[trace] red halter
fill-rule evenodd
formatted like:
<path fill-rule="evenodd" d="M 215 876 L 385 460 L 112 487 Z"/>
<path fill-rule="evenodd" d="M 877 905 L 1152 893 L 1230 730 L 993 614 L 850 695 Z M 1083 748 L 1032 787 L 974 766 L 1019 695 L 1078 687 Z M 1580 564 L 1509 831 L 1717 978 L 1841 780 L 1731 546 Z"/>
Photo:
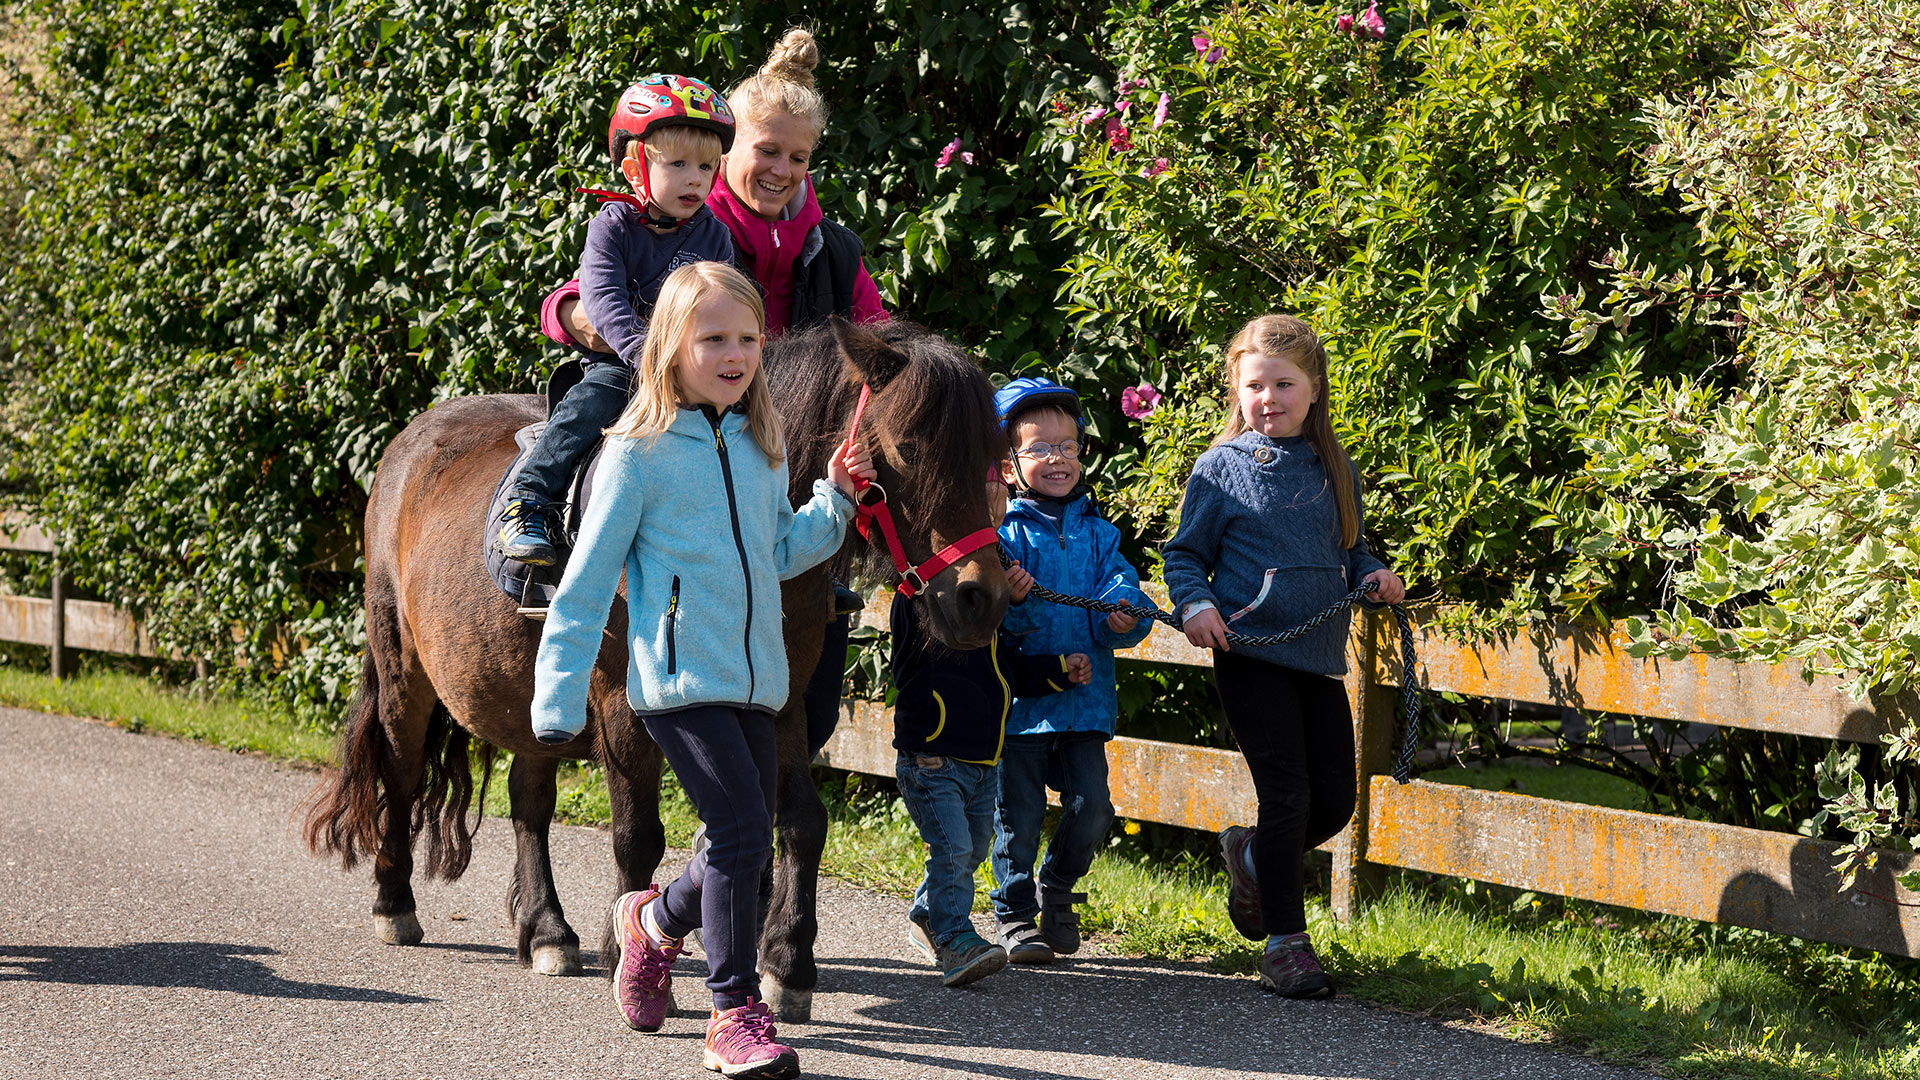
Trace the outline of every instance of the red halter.
<path fill-rule="evenodd" d="M 876 520 L 901 580 L 896 589 L 901 595 L 911 598 L 926 588 L 927 579 L 934 577 L 967 556 L 998 541 L 997 531 L 990 527 L 978 530 L 949 545 L 916 567 L 908 561 L 887 502 L 887 494 L 882 486 L 860 477 L 855 477 L 857 511 L 855 525 L 862 537 L 873 543 L 872 528 Z M 858 427 L 870 397 L 870 386 L 863 384 L 850 431 L 850 438 L 857 437 Z"/>

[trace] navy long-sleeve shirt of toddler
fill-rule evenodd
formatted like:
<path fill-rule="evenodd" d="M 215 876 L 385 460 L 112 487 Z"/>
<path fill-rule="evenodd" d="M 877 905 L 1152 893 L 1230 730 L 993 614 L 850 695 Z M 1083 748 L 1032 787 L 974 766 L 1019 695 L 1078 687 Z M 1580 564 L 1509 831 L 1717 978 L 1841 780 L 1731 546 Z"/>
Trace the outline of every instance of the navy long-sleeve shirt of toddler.
<path fill-rule="evenodd" d="M 896 595 L 891 611 L 892 645 L 891 671 L 896 692 L 894 704 L 894 748 L 914 754 L 945 756 L 973 763 L 990 765 L 998 762 L 1013 696 L 1034 697 L 1069 689 L 1065 655 L 1022 655 L 1004 630 L 986 647 L 955 651 L 931 639 L 920 627 L 911 599 Z"/>
<path fill-rule="evenodd" d="M 637 369 L 649 319 L 665 278 L 677 267 L 699 261 L 734 262 L 735 250 L 729 229 L 705 205 L 675 230 L 660 234 L 646 227 L 639 211 L 624 202 L 607 202 L 590 222 L 579 268 L 581 299 L 590 323 L 622 362 Z"/>

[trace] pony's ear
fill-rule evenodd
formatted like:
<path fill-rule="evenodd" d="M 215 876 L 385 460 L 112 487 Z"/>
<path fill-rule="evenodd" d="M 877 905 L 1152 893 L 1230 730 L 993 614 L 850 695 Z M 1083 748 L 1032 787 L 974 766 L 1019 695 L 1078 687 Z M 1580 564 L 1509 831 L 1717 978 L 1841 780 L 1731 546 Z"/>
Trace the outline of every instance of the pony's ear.
<path fill-rule="evenodd" d="M 838 316 L 831 316 L 829 322 L 840 351 L 861 375 L 867 384 L 877 390 L 882 388 L 908 366 L 909 358 L 872 331 Z"/>

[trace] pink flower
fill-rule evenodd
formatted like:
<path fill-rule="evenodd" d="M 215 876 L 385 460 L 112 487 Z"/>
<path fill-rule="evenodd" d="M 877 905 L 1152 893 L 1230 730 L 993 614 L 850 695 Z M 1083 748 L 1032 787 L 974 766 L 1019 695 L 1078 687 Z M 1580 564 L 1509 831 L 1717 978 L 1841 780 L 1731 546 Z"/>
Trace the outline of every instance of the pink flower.
<path fill-rule="evenodd" d="M 1386 36 L 1386 29 L 1384 21 L 1377 10 L 1377 0 L 1371 0 L 1370 5 L 1366 12 L 1359 17 L 1358 24 L 1367 35 L 1377 40 L 1382 39 Z"/>
<path fill-rule="evenodd" d="M 1143 80 L 1129 78 L 1122 81 L 1115 90 L 1116 95 L 1125 95 L 1133 89 L 1146 86 L 1146 82 Z"/>
<path fill-rule="evenodd" d="M 936 162 L 936 167 L 942 169 L 948 167 L 956 154 L 960 152 L 961 138 L 957 137 L 944 147 Z M 971 163 L 970 155 L 963 155 L 963 159 Z"/>
<path fill-rule="evenodd" d="M 1336 21 L 1336 31 L 1342 33 L 1353 34 L 1355 16 L 1350 13 L 1339 15 Z"/>
<path fill-rule="evenodd" d="M 1125 112 L 1129 110 L 1131 105 L 1131 101 L 1124 98 L 1116 102 L 1114 107 L 1116 112 Z"/>
<path fill-rule="evenodd" d="M 1112 150 L 1124 152 L 1133 149 L 1127 128 L 1122 124 L 1120 116 L 1116 115 L 1108 118 L 1106 129 L 1106 136 Z"/>
<path fill-rule="evenodd" d="M 1154 412 L 1161 400 L 1159 392 L 1149 384 L 1144 382 L 1137 387 L 1129 387 L 1124 389 L 1121 396 L 1121 412 L 1133 420 L 1143 420 Z"/>
<path fill-rule="evenodd" d="M 966 164 L 970 165 L 975 164 L 975 156 L 970 152 L 962 152 L 960 155 L 961 160 Z"/>
<path fill-rule="evenodd" d="M 1170 99 L 1170 93 L 1162 92 L 1153 116 L 1152 127 L 1157 129 L 1167 122 Z"/>
<path fill-rule="evenodd" d="M 1164 157 L 1156 157 L 1146 173 L 1147 177 L 1153 177 L 1162 174 L 1170 169 L 1170 162 L 1168 158 Z"/>
<path fill-rule="evenodd" d="M 1210 64 L 1218 62 L 1224 55 L 1223 49 L 1214 45 L 1206 35 L 1194 35 L 1192 39 L 1192 43 L 1197 53 L 1201 55 L 1204 62 Z"/>
<path fill-rule="evenodd" d="M 1089 125 L 1106 116 L 1109 110 L 1104 106 L 1096 105 L 1083 112 L 1077 120 L 1081 125 Z"/>

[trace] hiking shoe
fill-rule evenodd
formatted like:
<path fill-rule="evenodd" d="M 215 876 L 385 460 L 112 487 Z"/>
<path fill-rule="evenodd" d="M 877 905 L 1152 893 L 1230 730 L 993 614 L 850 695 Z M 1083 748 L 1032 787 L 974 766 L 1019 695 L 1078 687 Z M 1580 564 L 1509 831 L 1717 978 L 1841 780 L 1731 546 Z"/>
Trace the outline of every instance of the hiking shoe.
<path fill-rule="evenodd" d="M 1038 889 L 1040 908 L 1037 918 L 1037 928 L 1042 939 L 1056 955 L 1070 955 L 1078 951 L 1082 943 L 1079 927 L 1080 916 L 1073 905 L 1087 901 L 1087 894 L 1075 892 L 1054 892 L 1044 888 Z"/>
<path fill-rule="evenodd" d="M 548 533 L 548 515 L 545 506 L 524 500 L 513 500 L 504 510 L 500 529 L 494 540 L 494 547 L 504 558 L 535 566 L 551 566 L 557 561 L 558 553 Z"/>
<path fill-rule="evenodd" d="M 1244 937 L 1257 941 L 1265 939 L 1257 879 L 1248 869 L 1248 857 L 1255 834 L 1255 828 L 1234 825 L 1219 833 L 1219 844 L 1226 865 L 1229 881 L 1228 913 L 1235 930 Z"/>
<path fill-rule="evenodd" d="M 682 942 L 674 939 L 658 946 L 644 927 L 642 916 L 643 909 L 662 893 L 657 885 L 650 885 L 646 891 L 624 893 L 615 903 L 613 913 L 619 954 L 614 973 L 613 994 L 625 1022 L 636 1031 L 657 1032 L 673 1008 L 671 990 L 671 965 L 683 950 Z"/>
<path fill-rule="evenodd" d="M 764 1003 L 750 999 L 746 1005 L 712 1013 L 707 1028 L 703 1061 L 704 1066 L 727 1077 L 754 1080 L 776 1080 L 800 1076 L 797 1052 L 776 1042 L 776 1031 L 771 1011 Z"/>
<path fill-rule="evenodd" d="M 997 939 L 1008 955 L 1009 962 L 1017 964 L 1049 964 L 1054 958 L 1054 953 L 1031 918 L 997 922 Z"/>
<path fill-rule="evenodd" d="M 937 951 L 931 937 L 929 916 L 915 916 L 910 912 L 909 917 L 908 937 L 909 943 L 930 963 L 938 965 Z"/>
<path fill-rule="evenodd" d="M 1332 997 L 1335 991 L 1330 978 L 1322 968 L 1312 948 L 1308 934 L 1303 932 L 1285 936 L 1277 943 L 1266 948 L 1259 966 L 1259 982 L 1263 988 L 1294 999 L 1319 999 Z"/>
<path fill-rule="evenodd" d="M 937 946 L 935 963 L 943 970 L 942 984 L 949 987 L 964 986 L 1002 969 L 1008 962 L 1008 952 L 999 945 L 987 941 L 969 929 L 961 933 L 945 944 Z"/>

